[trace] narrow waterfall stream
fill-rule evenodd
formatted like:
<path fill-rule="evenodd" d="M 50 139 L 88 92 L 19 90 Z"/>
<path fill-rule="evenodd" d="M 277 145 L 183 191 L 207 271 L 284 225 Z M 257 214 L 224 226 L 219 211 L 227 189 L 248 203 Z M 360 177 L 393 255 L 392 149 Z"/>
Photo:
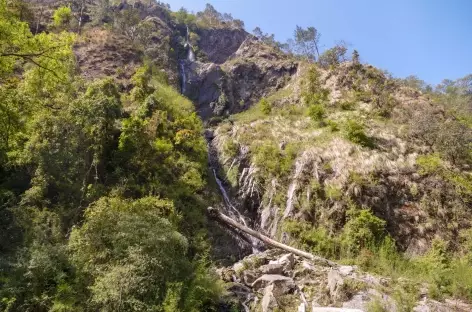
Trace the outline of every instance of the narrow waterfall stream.
<path fill-rule="evenodd" d="M 180 60 L 179 62 L 181 78 L 181 94 L 185 94 L 186 90 L 186 83 L 187 79 L 185 65 L 185 60 Z"/>
<path fill-rule="evenodd" d="M 232 203 L 227 191 L 226 190 L 224 184 L 217 174 L 217 164 L 213 164 L 209 161 L 209 165 L 224 201 L 224 208 L 226 214 L 236 221 L 249 227 L 245 218 L 240 212 Z M 179 60 L 179 67 L 181 82 L 181 94 L 185 95 L 187 88 L 187 81 L 188 77 L 187 72 L 187 68 L 191 63 L 196 61 L 196 57 L 191 44 L 190 43 L 190 32 L 188 26 L 186 28 L 186 37 L 184 46 L 188 51 L 186 59 Z M 257 239 L 251 236 L 240 233 L 238 234 L 243 237 L 243 239 L 239 238 L 240 244 L 246 244 L 250 243 L 253 253 L 259 253 L 261 244 Z M 208 142 L 209 159 L 210 159 L 211 141 Z"/>
<path fill-rule="evenodd" d="M 247 227 L 249 227 L 245 218 L 235 206 L 232 203 L 222 182 L 217 176 L 215 168 L 211 167 L 215 179 L 218 185 L 220 192 L 222 195 L 227 208 L 229 208 L 226 212 L 231 218 L 237 221 Z M 260 251 L 258 247 L 260 241 L 251 236 L 247 236 L 247 238 L 251 243 L 252 253 L 259 253 Z"/>

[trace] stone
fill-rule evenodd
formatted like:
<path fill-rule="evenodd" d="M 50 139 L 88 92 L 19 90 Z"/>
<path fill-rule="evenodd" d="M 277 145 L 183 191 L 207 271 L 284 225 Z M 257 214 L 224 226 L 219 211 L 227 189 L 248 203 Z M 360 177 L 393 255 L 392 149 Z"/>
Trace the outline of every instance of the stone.
<path fill-rule="evenodd" d="M 278 305 L 275 296 L 274 297 L 273 290 L 274 286 L 273 284 L 268 286 L 264 289 L 264 294 L 261 302 L 262 312 L 272 312 L 276 307 L 277 309 Z"/>
<path fill-rule="evenodd" d="M 257 274 L 254 270 L 247 270 L 242 273 L 242 279 L 246 285 L 252 285 L 260 275 L 261 274 Z"/>
<path fill-rule="evenodd" d="M 346 276 L 350 275 L 354 272 L 356 268 L 353 266 L 343 265 L 338 268 L 339 272 L 342 276 Z"/>
<path fill-rule="evenodd" d="M 283 265 L 283 268 L 285 272 L 291 271 L 293 268 L 295 261 L 294 255 L 290 253 L 282 256 L 279 259 L 275 260 L 269 262 L 269 264 L 279 264 Z"/>
<path fill-rule="evenodd" d="M 240 272 L 244 271 L 245 267 L 244 263 L 240 262 L 238 262 L 233 265 L 233 270 L 237 273 L 239 274 Z"/>
<path fill-rule="evenodd" d="M 333 269 L 329 271 L 328 276 L 328 287 L 331 298 L 335 301 L 344 301 L 343 299 L 344 295 L 342 292 L 343 284 L 344 286 L 344 281 L 341 275 L 338 270 L 334 269 Z"/>
<path fill-rule="evenodd" d="M 251 285 L 253 289 L 257 291 L 266 287 L 273 284 L 273 292 L 275 296 L 286 294 L 293 290 L 296 286 L 292 278 L 280 275 L 265 274 L 260 277 Z"/>
<path fill-rule="evenodd" d="M 280 275 L 283 274 L 284 269 L 283 264 L 277 263 L 269 264 L 261 266 L 259 269 L 262 275 L 263 274 L 276 274 Z"/>
<path fill-rule="evenodd" d="M 306 312 L 306 307 L 305 303 L 302 302 L 298 307 L 298 308 L 297 312 Z"/>

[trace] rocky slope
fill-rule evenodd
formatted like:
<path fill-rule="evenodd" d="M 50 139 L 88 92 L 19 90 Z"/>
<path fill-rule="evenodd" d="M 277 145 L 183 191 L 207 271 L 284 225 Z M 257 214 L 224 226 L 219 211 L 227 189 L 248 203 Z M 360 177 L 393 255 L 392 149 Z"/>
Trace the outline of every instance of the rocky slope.
<path fill-rule="evenodd" d="M 428 297 L 426 286 L 418 282 L 405 279 L 395 283 L 391 278 L 386 278 L 362 272 L 355 266 L 342 265 L 335 267 L 327 267 L 290 254 L 285 254 L 276 250 L 271 250 L 263 253 L 252 255 L 236 263 L 231 267 L 219 269 L 219 273 L 222 279 L 227 282 L 229 301 L 234 300 L 241 310 L 266 312 L 273 311 L 351 312 L 368 311 L 414 311 L 418 312 L 435 311 L 454 311 L 463 312 L 472 310 L 472 306 L 458 300 L 448 300 L 441 302 Z"/>
<path fill-rule="evenodd" d="M 280 240 L 289 234 L 281 228 L 285 221 L 297 220 L 310 222 L 315 226 L 326 226 L 332 233 L 342 229 L 351 203 L 372 209 L 376 215 L 387 221 L 388 232 L 395 238 L 402 249 L 412 254 L 422 254 L 427 251 L 433 237 L 441 237 L 448 241 L 454 241 L 460 231 L 470 225 L 470 216 L 467 211 L 468 194 L 464 197 L 438 175 L 425 174 L 418 162 L 422 155 L 427 154 L 431 148 L 407 134 L 411 121 L 427 111 L 436 116 L 441 116 L 441 106 L 433 105 L 428 97 L 412 90 L 391 86 L 383 103 L 379 104 L 370 98 L 361 98 L 366 94 L 373 96 L 368 82 L 361 86 L 361 91 L 354 91 L 346 79 L 369 80 L 365 75 L 376 75 L 383 85 L 389 81 L 375 68 L 367 66 L 355 70 L 352 64 L 347 63 L 333 71 L 321 71 L 320 86 L 329 93 L 325 125 L 320 126 L 304 112 L 303 98 L 305 73 L 301 69 L 286 88 L 268 98 L 276 113 L 263 114 L 255 108 L 249 112 L 238 115 L 229 122 L 225 122 L 216 128 L 213 145 L 222 165 L 228 184 L 234 186 L 234 194 L 242 201 L 252 204 L 252 210 L 258 213 L 258 228 L 267 234 Z M 354 120 L 365 126 L 365 142 L 357 142 L 348 138 L 349 125 Z M 269 163 L 267 157 L 272 157 L 274 161 L 287 161 L 287 168 L 281 168 Z M 434 194 L 432 189 L 434 184 L 442 186 L 439 191 L 442 195 Z M 463 203 L 445 200 L 454 196 L 463 198 Z M 451 170 L 461 170 L 450 163 L 444 163 Z M 436 202 L 436 208 L 427 210 L 426 205 Z M 388 110 L 388 118 L 380 116 L 384 109 Z M 469 180 L 469 174 L 465 170 L 464 177 Z M 452 220 L 462 220 L 451 225 Z"/>

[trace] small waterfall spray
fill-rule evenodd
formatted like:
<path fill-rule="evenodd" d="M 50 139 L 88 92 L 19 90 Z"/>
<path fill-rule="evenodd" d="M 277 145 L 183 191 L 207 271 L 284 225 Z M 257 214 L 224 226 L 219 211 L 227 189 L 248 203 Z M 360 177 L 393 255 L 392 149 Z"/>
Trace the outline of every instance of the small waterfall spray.
<path fill-rule="evenodd" d="M 233 206 L 224 186 L 222 182 L 218 177 L 214 168 L 212 168 L 213 174 L 223 198 L 227 208 L 229 208 L 227 212 L 229 216 L 233 219 L 237 220 L 245 226 L 248 227 L 246 220 L 236 207 Z M 258 248 L 259 242 L 257 239 L 251 236 L 246 237 L 248 238 L 251 243 L 253 253 L 259 253 L 260 251 Z"/>
<path fill-rule="evenodd" d="M 182 80 L 181 85 L 181 94 L 185 94 L 186 90 L 186 82 L 187 80 L 185 66 L 185 62 L 184 60 L 180 60 L 179 63 L 180 67 L 181 79 Z"/>
<path fill-rule="evenodd" d="M 190 32 L 188 26 L 186 26 L 186 34 L 184 48 L 188 49 L 187 58 L 185 59 L 181 59 L 179 62 L 179 68 L 181 76 L 181 94 L 183 94 L 186 92 L 187 78 L 186 68 L 187 62 L 194 62 L 196 61 L 196 57 L 191 44 L 190 43 Z"/>

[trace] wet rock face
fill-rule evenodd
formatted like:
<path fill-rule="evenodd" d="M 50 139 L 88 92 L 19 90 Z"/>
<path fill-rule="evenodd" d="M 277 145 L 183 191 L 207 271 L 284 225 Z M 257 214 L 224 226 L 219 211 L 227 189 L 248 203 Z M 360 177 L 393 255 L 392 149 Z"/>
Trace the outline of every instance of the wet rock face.
<path fill-rule="evenodd" d="M 220 28 L 222 29 L 201 29 L 197 32 L 200 37 L 199 44 L 200 49 L 206 54 L 208 61 L 217 64 L 221 64 L 227 61 L 232 54 L 236 52 L 249 35 L 247 32 L 242 29 Z"/>

